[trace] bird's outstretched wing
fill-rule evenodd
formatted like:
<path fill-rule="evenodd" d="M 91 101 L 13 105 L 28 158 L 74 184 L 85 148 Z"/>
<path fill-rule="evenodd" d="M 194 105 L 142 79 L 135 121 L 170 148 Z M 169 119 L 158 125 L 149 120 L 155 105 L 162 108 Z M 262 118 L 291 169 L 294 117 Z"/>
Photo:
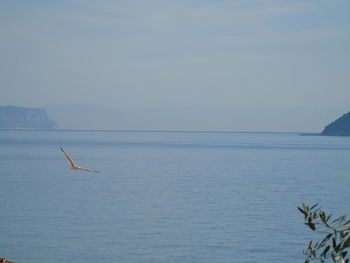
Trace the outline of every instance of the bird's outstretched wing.
<path fill-rule="evenodd" d="M 99 173 L 99 171 L 87 168 L 80 167 L 76 167 L 80 170 L 84 170 L 85 171 Z"/>
<path fill-rule="evenodd" d="M 66 159 L 67 159 L 71 166 L 71 168 L 78 168 L 75 164 L 72 158 L 64 151 L 62 147 L 60 147 L 60 148 L 64 155 Z"/>

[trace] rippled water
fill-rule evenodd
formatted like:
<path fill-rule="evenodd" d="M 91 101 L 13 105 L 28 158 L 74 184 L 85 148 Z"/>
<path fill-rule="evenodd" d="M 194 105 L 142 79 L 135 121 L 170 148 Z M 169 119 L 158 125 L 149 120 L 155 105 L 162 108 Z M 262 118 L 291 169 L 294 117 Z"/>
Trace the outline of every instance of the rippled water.
<path fill-rule="evenodd" d="M 314 237 L 303 224 L 303 217 L 296 209 L 303 201 L 310 204 L 319 203 L 327 211 L 337 214 L 350 214 L 349 194 L 350 178 L 350 137 L 300 136 L 294 133 L 226 133 L 204 132 L 158 132 L 30 131 L 0 131 L 0 256 L 20 263 L 91 262 L 184 262 L 243 262 L 303 262 L 302 250 L 309 239 Z M 74 158 L 78 165 L 101 170 L 98 174 L 71 171 L 58 146 L 64 147 Z"/>

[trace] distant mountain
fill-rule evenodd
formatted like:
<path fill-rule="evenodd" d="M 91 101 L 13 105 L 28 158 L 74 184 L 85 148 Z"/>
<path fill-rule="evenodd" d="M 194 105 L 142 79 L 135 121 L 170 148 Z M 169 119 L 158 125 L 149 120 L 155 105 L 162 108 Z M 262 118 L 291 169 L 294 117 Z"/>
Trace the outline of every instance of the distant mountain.
<path fill-rule="evenodd" d="M 321 134 L 321 135 L 334 136 L 350 136 L 350 112 L 348 112 L 341 117 L 336 120 L 325 127 Z"/>
<path fill-rule="evenodd" d="M 26 129 L 45 130 L 49 130 L 57 128 L 56 122 L 48 118 L 47 112 L 43 109 L 39 108 L 29 108 L 13 106 L 0 106 L 0 129 Z"/>
<path fill-rule="evenodd" d="M 126 112 L 118 109 L 112 109 L 101 106 L 91 104 L 79 103 L 65 103 L 61 104 L 53 104 L 42 106 L 54 120 L 55 119 L 61 129 L 94 129 L 98 130 L 109 129 L 122 129 L 122 123 L 125 123 L 126 118 Z"/>

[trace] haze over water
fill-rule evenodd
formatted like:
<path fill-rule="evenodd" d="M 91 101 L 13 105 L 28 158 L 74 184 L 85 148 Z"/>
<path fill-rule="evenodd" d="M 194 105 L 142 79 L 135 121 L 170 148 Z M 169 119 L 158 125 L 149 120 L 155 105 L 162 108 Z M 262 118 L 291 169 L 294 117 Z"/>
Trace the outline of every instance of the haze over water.
<path fill-rule="evenodd" d="M 0 196 L 0 255 L 18 263 L 56 263 L 68 260 L 77 263 L 102 261 L 138 263 L 151 262 L 223 262 L 251 263 L 256 262 L 303 262 L 302 251 L 308 240 L 315 237 L 303 224 L 303 218 L 296 208 L 303 202 L 310 204 L 319 203 L 327 211 L 336 215 L 349 214 L 349 201 L 350 139 L 345 137 L 300 136 L 295 133 L 144 132 L 42 131 L 0 131 L 0 184 L 2 189 Z M 69 170 L 67 162 L 60 151 L 60 145 L 74 158 L 78 165 L 101 170 L 97 175 Z"/>
<path fill-rule="evenodd" d="M 261 131 L 299 131 L 316 132 L 349 110 L 350 56 L 350 1 L 334 0 L 270 0 L 266 1 L 254 0 L 175 0 L 121 1 L 101 0 L 49 1 L 35 0 L 19 1 L 0 1 L 0 105 L 12 105 L 30 107 L 41 107 L 58 104 L 65 111 L 69 105 L 79 103 L 91 105 L 119 111 L 113 114 L 113 122 L 88 114 L 87 123 L 83 126 L 76 111 L 71 111 L 62 121 L 69 122 L 61 129 L 184 130 Z"/>

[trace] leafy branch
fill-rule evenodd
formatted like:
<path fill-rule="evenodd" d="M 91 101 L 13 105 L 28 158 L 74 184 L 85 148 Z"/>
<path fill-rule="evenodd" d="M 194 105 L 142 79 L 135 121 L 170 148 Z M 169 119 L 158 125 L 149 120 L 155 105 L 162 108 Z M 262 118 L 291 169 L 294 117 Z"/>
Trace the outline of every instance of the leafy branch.
<path fill-rule="evenodd" d="M 312 261 L 317 260 L 322 263 L 332 260 L 335 263 L 349 263 L 350 259 L 347 255 L 350 247 L 350 220 L 347 220 L 345 215 L 344 215 L 332 220 L 332 215 L 327 215 L 321 208 L 317 208 L 318 204 L 311 207 L 303 203 L 303 206 L 297 208 L 304 216 L 305 224 L 313 231 L 321 233 L 325 235 L 321 241 L 316 242 L 310 241 L 303 252 L 307 256 L 304 263 L 308 263 Z"/>

